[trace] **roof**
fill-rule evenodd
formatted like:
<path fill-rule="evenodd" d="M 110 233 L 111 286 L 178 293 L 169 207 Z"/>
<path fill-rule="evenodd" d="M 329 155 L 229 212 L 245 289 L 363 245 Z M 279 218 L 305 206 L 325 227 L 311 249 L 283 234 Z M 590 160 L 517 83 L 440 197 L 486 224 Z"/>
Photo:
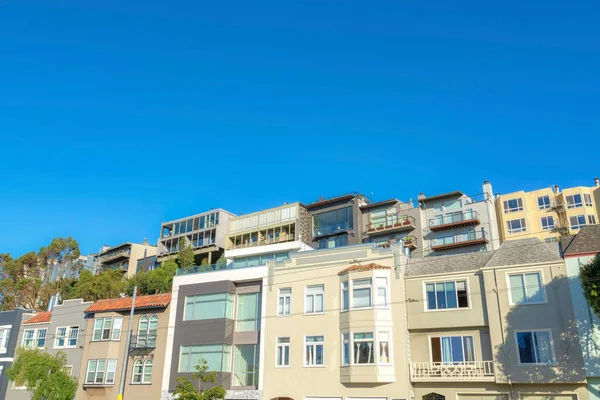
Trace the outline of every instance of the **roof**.
<path fill-rule="evenodd" d="M 492 258 L 493 252 L 478 252 L 474 253 L 442 256 L 434 256 L 409 260 L 406 269 L 405 275 L 408 277 L 415 276 L 472 271 L 478 270 L 486 265 L 487 262 Z"/>
<path fill-rule="evenodd" d="M 84 311 L 87 313 L 93 313 L 114 311 L 127 310 L 131 309 L 132 297 L 125 297 L 123 298 L 99 300 Z M 161 294 L 141 296 L 136 298 L 135 307 L 136 309 L 155 308 L 164 308 L 168 306 L 171 300 L 171 293 L 166 294 Z"/>
<path fill-rule="evenodd" d="M 537 238 L 528 238 L 526 239 L 505 241 L 498 250 L 494 251 L 493 255 L 485 267 L 495 267 L 517 265 L 535 263 L 557 261 L 562 260 L 556 252 L 551 250 L 546 243 Z"/>
<path fill-rule="evenodd" d="M 354 265 L 342 270 L 338 273 L 338 275 L 342 275 L 347 273 L 350 272 L 362 272 L 381 269 L 390 269 L 392 268 L 388 266 L 384 266 L 374 263 L 368 263 L 370 264 L 363 265 L 357 264 L 359 265 Z"/>
<path fill-rule="evenodd" d="M 367 209 L 380 206 L 391 204 L 395 204 L 401 201 L 397 200 L 399 199 L 392 198 L 394 199 L 390 199 L 382 201 L 372 203 L 364 205 L 359 208 L 363 209 Z"/>
<path fill-rule="evenodd" d="M 130 246 L 134 244 L 135 243 L 130 242 L 126 242 L 116 246 L 110 247 L 107 249 L 98 253 L 100 255 L 102 255 L 106 253 L 122 247 Z"/>
<path fill-rule="evenodd" d="M 348 194 L 346 195 L 340 196 L 328 199 L 323 199 L 306 205 L 306 208 L 312 208 L 341 201 L 353 199 L 353 198 L 358 196 L 354 194 Z"/>
<path fill-rule="evenodd" d="M 420 202 L 425 202 L 433 200 L 436 200 L 444 198 L 451 197 L 461 196 L 464 194 L 460 191 L 452 191 L 454 192 L 449 192 L 429 197 L 422 197 L 417 200 Z"/>
<path fill-rule="evenodd" d="M 32 317 L 25 321 L 23 324 L 47 323 L 51 321 L 52 312 L 41 312 L 36 314 Z"/>
<path fill-rule="evenodd" d="M 572 239 L 569 243 L 565 240 L 565 246 L 562 247 L 565 256 L 587 253 L 600 253 L 600 225 L 585 225 L 580 230 Z M 561 239 L 561 245 L 564 243 Z"/>

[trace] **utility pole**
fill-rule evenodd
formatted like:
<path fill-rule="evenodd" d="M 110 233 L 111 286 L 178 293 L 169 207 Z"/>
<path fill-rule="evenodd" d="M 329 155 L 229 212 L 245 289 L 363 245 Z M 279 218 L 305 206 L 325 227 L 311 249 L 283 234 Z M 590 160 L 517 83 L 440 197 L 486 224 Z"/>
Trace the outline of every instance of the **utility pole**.
<path fill-rule="evenodd" d="M 134 317 L 135 303 L 137 291 L 137 285 L 134 288 L 130 313 L 130 317 L 126 340 L 126 346 L 123 359 L 122 366 L 121 377 L 119 389 L 118 400 L 122 400 L 123 396 L 127 369 L 127 363 L 129 355 L 129 350 L 131 339 L 132 329 L 134 321 Z"/>

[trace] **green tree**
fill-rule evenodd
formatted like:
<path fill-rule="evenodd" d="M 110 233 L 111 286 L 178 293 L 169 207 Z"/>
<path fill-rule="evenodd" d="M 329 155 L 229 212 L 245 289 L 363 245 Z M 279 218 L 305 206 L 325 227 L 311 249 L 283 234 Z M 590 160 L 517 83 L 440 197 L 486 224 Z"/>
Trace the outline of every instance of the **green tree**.
<path fill-rule="evenodd" d="M 58 237 L 53 239 L 49 246 L 40 248 L 38 254 L 46 275 L 50 276 L 55 269 L 57 279 L 62 279 L 66 272 L 75 272 L 80 271 L 83 265 L 79 258 L 80 254 L 79 245 L 77 241 L 71 237 L 64 238 Z"/>
<path fill-rule="evenodd" d="M 138 286 L 138 295 L 147 295 L 165 293 L 171 293 L 173 278 L 179 265 L 173 260 L 168 260 L 163 262 L 160 267 L 148 272 L 141 272 L 127 279 L 125 291 L 130 297 L 133 293 L 134 286 Z"/>
<path fill-rule="evenodd" d="M 194 253 L 186 238 L 182 237 L 179 242 L 179 248 L 177 256 L 177 262 L 180 268 L 188 268 L 194 266 Z"/>
<path fill-rule="evenodd" d="M 58 352 L 55 356 L 49 355 L 46 351 L 20 348 L 17 350 L 15 360 L 6 372 L 9 379 L 21 386 L 25 386 L 32 395 L 32 400 L 73 400 L 77 389 L 77 381 L 73 378 L 69 377 L 64 371 L 66 360 L 66 355 L 62 352 Z"/>
<path fill-rule="evenodd" d="M 588 303 L 596 314 L 600 316 L 600 254 L 594 257 L 589 263 L 580 268 L 580 280 L 584 295 Z"/>
<path fill-rule="evenodd" d="M 227 259 L 223 256 L 225 255 L 221 255 L 215 264 L 216 264 L 215 269 L 219 270 L 224 269 L 226 268 L 227 264 Z"/>
<path fill-rule="evenodd" d="M 196 371 L 192 375 L 192 380 L 200 380 L 199 385 L 200 389 L 197 389 L 191 380 L 185 377 L 177 378 L 177 384 L 174 390 L 174 395 L 179 395 L 179 399 L 184 400 L 219 400 L 224 399 L 226 392 L 222 385 L 216 385 L 216 371 L 209 372 L 207 361 L 203 359 L 199 364 L 195 366 Z"/>
<path fill-rule="evenodd" d="M 82 270 L 80 274 L 79 279 L 74 285 L 71 291 L 72 298 L 81 298 L 87 301 L 97 301 L 101 299 L 114 298 L 119 297 L 125 288 L 125 283 L 122 272 L 118 270 L 107 270 L 94 276 L 89 270 Z"/>

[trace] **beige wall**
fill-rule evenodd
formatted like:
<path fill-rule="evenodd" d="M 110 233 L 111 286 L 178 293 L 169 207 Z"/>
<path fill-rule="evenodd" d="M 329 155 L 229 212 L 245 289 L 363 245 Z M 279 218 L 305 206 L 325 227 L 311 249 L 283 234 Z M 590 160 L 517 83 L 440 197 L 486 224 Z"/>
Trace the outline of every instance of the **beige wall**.
<path fill-rule="evenodd" d="M 414 396 L 415 400 L 421 400 L 423 396 L 432 393 L 436 393 L 445 396 L 446 400 L 486 400 L 491 398 L 496 395 L 498 400 L 503 399 L 524 400 L 525 396 L 536 393 L 543 394 L 547 400 L 551 400 L 553 396 L 560 395 L 562 400 L 564 395 L 572 395 L 574 400 L 589 400 L 589 394 L 586 385 L 570 384 L 547 384 L 543 385 L 527 384 L 515 384 L 511 385 L 505 384 L 468 382 L 440 382 L 438 383 L 416 383 L 414 386 Z"/>
<path fill-rule="evenodd" d="M 409 391 L 407 353 L 405 346 L 407 342 L 404 306 L 404 284 L 402 279 L 396 279 L 394 271 L 394 257 L 391 250 L 378 252 L 368 245 L 337 249 L 299 253 L 286 262 L 276 264 L 273 273 L 271 286 L 266 288 L 267 293 L 264 374 L 264 389 L 263 398 L 288 397 L 301 400 L 306 396 L 331 396 L 409 398 Z M 391 354 L 393 365 L 368 365 L 342 366 L 341 332 L 355 333 L 391 331 L 393 336 Z M 389 296 L 393 309 L 366 309 L 341 312 L 341 281 L 355 278 L 385 276 L 389 277 Z M 324 365 L 320 367 L 304 367 L 304 336 L 323 335 L 325 343 L 324 354 Z M 305 285 L 323 284 L 325 289 L 324 313 L 317 315 L 304 315 L 304 295 Z M 290 337 L 290 367 L 275 367 L 277 337 Z M 277 316 L 278 288 L 292 288 L 291 316 Z M 373 262 L 393 269 L 362 272 L 352 272 L 348 275 L 339 276 L 338 272 L 355 264 L 355 260 L 364 265 Z M 396 262 L 406 262 L 405 256 L 399 255 Z"/>
<path fill-rule="evenodd" d="M 112 400 L 117 398 L 122 370 L 122 365 L 126 342 L 126 333 L 129 326 L 129 312 L 108 312 L 104 313 L 97 313 L 88 319 L 85 335 L 82 366 L 80 372 L 80 378 L 79 387 L 76 399 L 108 399 Z M 144 315 L 156 314 L 158 318 L 158 327 L 156 347 L 154 350 L 136 350 L 130 351 L 127 366 L 126 382 L 124 392 L 125 397 L 140 399 L 160 399 L 161 390 L 169 314 L 169 308 L 164 309 L 141 309 L 136 311 L 134 315 L 134 324 L 132 328 L 135 334 L 138 328 L 139 318 Z M 84 385 L 88 363 L 89 359 L 118 359 L 115 384 L 108 386 Z M 123 331 L 120 341 L 91 341 L 95 318 L 101 317 L 123 317 Z M 144 359 L 153 358 L 152 384 L 131 384 L 133 363 L 137 359 Z"/>
<path fill-rule="evenodd" d="M 127 274 L 127 276 L 131 276 L 137 273 L 137 261 L 143 258 L 146 251 L 146 257 L 154 256 L 157 252 L 157 247 L 148 245 L 136 244 L 131 244 L 131 250 L 129 260 L 129 264 Z"/>

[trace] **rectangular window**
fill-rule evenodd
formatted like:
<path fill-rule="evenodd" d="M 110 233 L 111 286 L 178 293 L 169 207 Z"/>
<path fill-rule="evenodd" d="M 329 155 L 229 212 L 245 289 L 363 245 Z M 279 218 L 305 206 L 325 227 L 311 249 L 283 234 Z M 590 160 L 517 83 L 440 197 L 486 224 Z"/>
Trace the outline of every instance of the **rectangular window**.
<path fill-rule="evenodd" d="M 259 356 L 257 349 L 257 345 L 251 344 L 247 344 L 243 345 L 236 345 L 234 355 L 234 369 L 233 374 L 234 380 L 232 386 L 237 387 L 257 387 L 258 383 Z"/>
<path fill-rule="evenodd" d="M 509 275 L 509 285 L 510 289 L 509 291 L 511 298 L 511 304 L 523 304 L 540 303 L 544 302 L 544 295 L 542 289 L 542 281 L 540 272 L 529 272 L 527 273 L 513 274 Z"/>
<path fill-rule="evenodd" d="M 376 284 L 376 307 L 387 307 L 388 305 L 387 294 L 387 278 L 375 278 Z"/>
<path fill-rule="evenodd" d="M 72 348 L 76 347 L 79 330 L 79 326 L 73 326 L 71 327 L 57 327 L 56 331 L 54 344 L 54 348 Z"/>
<path fill-rule="evenodd" d="M 539 209 L 549 209 L 551 206 L 550 197 L 547 195 L 543 196 L 541 196 L 537 198 L 538 204 Z"/>
<path fill-rule="evenodd" d="M 342 235 L 338 235 L 327 238 L 319 239 L 318 244 L 318 249 L 334 248 L 348 246 L 348 237 L 347 233 Z"/>
<path fill-rule="evenodd" d="M 290 366 L 289 360 L 290 354 L 290 337 L 277 337 L 277 356 L 276 365 L 281 367 L 282 366 Z"/>
<path fill-rule="evenodd" d="M 595 215 L 591 214 L 589 214 L 588 217 L 588 224 L 593 225 L 597 223 L 596 220 L 596 219 Z"/>
<path fill-rule="evenodd" d="M 508 233 L 515 233 L 522 232 L 526 231 L 526 223 L 524 218 L 519 219 L 511 220 L 507 221 L 507 229 Z"/>
<path fill-rule="evenodd" d="M 283 288 L 279 289 L 278 304 L 278 315 L 291 315 L 291 288 Z"/>
<path fill-rule="evenodd" d="M 217 293 L 215 294 L 210 294 L 191 296 L 186 296 L 185 301 L 184 321 L 226 318 L 231 319 L 233 318 L 233 295 L 229 293 Z"/>
<path fill-rule="evenodd" d="M 313 237 L 331 234 L 338 232 L 345 231 L 353 229 L 353 206 L 340 209 L 334 210 L 318 214 L 312 216 L 313 232 Z"/>
<path fill-rule="evenodd" d="M 575 216 L 571 216 L 569 217 L 570 225 L 571 229 L 576 230 L 576 229 L 580 229 L 582 227 L 586 224 L 586 216 L 584 215 L 579 215 Z"/>
<path fill-rule="evenodd" d="M 348 310 L 349 306 L 348 287 L 348 281 L 344 281 L 343 283 L 342 281 L 342 311 L 344 311 Z"/>
<path fill-rule="evenodd" d="M 343 334 L 342 337 L 342 364 L 345 365 L 349 365 L 350 363 L 350 351 L 349 334 Z"/>
<path fill-rule="evenodd" d="M 584 193 L 584 199 L 585 205 L 590 207 L 593 206 L 591 195 L 586 193 L 585 195 Z"/>
<path fill-rule="evenodd" d="M 305 336 L 305 366 L 317 366 L 324 365 L 324 336 Z"/>
<path fill-rule="evenodd" d="M 427 310 L 437 310 L 463 308 L 468 308 L 469 306 L 466 284 L 466 280 L 454 281 L 429 283 L 425 284 L 427 301 Z"/>
<path fill-rule="evenodd" d="M 431 348 L 432 362 L 451 363 L 475 362 L 473 340 L 473 336 L 445 336 L 443 337 L 431 337 Z"/>
<path fill-rule="evenodd" d="M 113 322 L 111 340 L 119 341 L 121 338 L 122 327 L 123 319 L 122 317 L 114 317 Z"/>
<path fill-rule="evenodd" d="M 546 217 L 541 217 L 541 224 L 542 230 L 551 230 L 555 229 L 554 217 L 552 216 L 544 216 Z"/>
<path fill-rule="evenodd" d="M 73 366 L 71 365 L 65 365 L 63 368 L 63 372 L 70 377 L 72 376 L 73 368 Z"/>
<path fill-rule="evenodd" d="M 182 345 L 180 351 L 179 367 L 178 372 L 196 372 L 195 366 L 199 364 L 202 359 L 206 360 L 210 371 L 221 372 L 230 372 L 230 364 L 231 346 L 229 345 L 217 344 L 219 345 Z"/>
<path fill-rule="evenodd" d="M 85 383 L 88 384 L 94 384 L 95 382 L 95 376 L 97 369 L 97 360 L 89 360 L 88 363 Z"/>
<path fill-rule="evenodd" d="M 88 360 L 88 364 L 86 373 L 85 384 L 90 385 L 114 385 L 115 380 L 117 361 L 116 359 L 99 359 L 95 360 Z"/>
<path fill-rule="evenodd" d="M 117 361 L 116 359 L 109 359 L 107 363 L 106 376 L 105 383 L 108 384 L 114 384 L 116 371 Z"/>
<path fill-rule="evenodd" d="M 550 331 L 542 330 L 544 331 L 538 331 L 516 332 L 519 360 L 520 364 L 549 364 L 554 363 L 554 355 Z"/>
<path fill-rule="evenodd" d="M 523 203 L 521 198 L 516 199 L 506 200 L 504 202 L 504 212 L 507 213 L 515 212 L 524 210 L 523 209 Z"/>
<path fill-rule="evenodd" d="M 94 341 L 99 341 L 110 340 L 111 336 L 112 317 L 106 317 L 104 318 L 99 318 L 95 319 L 94 324 L 94 329 L 92 339 Z"/>
<path fill-rule="evenodd" d="M 324 312 L 324 285 L 315 285 L 313 286 L 307 286 L 305 290 L 305 313 L 320 313 Z"/>
<path fill-rule="evenodd" d="M 354 347 L 353 351 L 354 359 L 354 364 L 374 364 L 374 348 L 373 333 L 371 332 L 369 333 L 354 333 L 353 338 L 353 343 Z"/>
<path fill-rule="evenodd" d="M 359 279 L 352 281 L 352 308 L 362 308 L 371 307 L 371 287 L 372 283 L 371 279 Z"/>
<path fill-rule="evenodd" d="M 567 208 L 576 208 L 581 207 L 583 206 L 581 194 L 576 194 L 574 195 L 566 196 Z"/>
<path fill-rule="evenodd" d="M 0 354 L 6 353 L 7 351 L 7 346 L 10 333 L 12 326 L 6 325 L 4 326 L 0 326 Z"/>
<path fill-rule="evenodd" d="M 378 332 L 379 348 L 379 364 L 391 364 L 390 351 L 390 332 Z"/>
<path fill-rule="evenodd" d="M 22 345 L 26 348 L 44 348 L 47 334 L 47 328 L 43 328 L 39 329 L 26 329 L 24 332 Z"/>
<path fill-rule="evenodd" d="M 259 323 L 259 317 L 260 295 L 259 293 L 238 294 L 237 304 L 236 327 L 236 331 L 240 332 L 247 331 L 258 331 Z"/>
<path fill-rule="evenodd" d="M 448 200 L 443 202 L 443 209 L 446 210 L 451 210 L 458 209 L 462 207 L 462 201 L 459 199 L 455 199 L 457 200 Z"/>

